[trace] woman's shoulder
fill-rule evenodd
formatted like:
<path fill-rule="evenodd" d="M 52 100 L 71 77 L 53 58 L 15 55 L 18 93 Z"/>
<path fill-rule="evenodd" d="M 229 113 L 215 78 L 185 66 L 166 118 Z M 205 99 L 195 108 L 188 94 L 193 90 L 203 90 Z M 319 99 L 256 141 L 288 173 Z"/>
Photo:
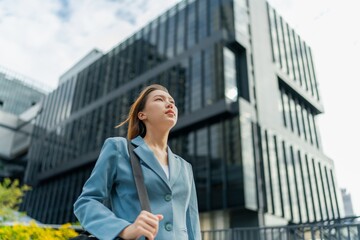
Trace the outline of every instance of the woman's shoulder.
<path fill-rule="evenodd" d="M 108 142 L 121 143 L 126 143 L 127 141 L 127 139 L 123 137 L 110 137 L 106 139 L 105 142 L 106 142 L 110 141 Z"/>
<path fill-rule="evenodd" d="M 127 139 L 123 137 L 111 137 L 107 138 L 104 142 L 104 146 L 108 145 L 109 144 L 113 145 L 115 146 L 117 150 L 122 150 L 127 149 Z"/>

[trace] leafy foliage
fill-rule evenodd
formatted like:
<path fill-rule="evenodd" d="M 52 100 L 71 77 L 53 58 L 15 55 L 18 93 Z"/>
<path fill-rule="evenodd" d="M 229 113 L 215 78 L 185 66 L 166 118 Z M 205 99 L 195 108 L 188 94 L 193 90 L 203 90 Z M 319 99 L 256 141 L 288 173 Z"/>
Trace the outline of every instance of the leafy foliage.
<path fill-rule="evenodd" d="M 79 234 L 71 228 L 71 224 L 66 224 L 62 225 L 59 229 L 55 229 L 47 227 L 42 227 L 38 226 L 35 222 L 30 222 L 30 225 L 24 225 L 16 224 L 12 226 L 0 226 L 0 239 L 5 240 L 66 240 L 73 237 L 77 236 Z"/>
<path fill-rule="evenodd" d="M 19 206 L 26 191 L 28 191 L 32 188 L 26 185 L 20 186 L 19 181 L 17 180 L 12 181 L 7 178 L 2 182 L 0 184 L 0 240 L 66 240 L 79 234 L 75 230 L 71 228 L 71 224 L 66 224 L 62 225 L 59 229 L 55 229 L 50 227 L 37 225 L 34 220 L 29 223 L 25 225 L 19 223 L 15 223 L 17 219 L 18 215 L 16 215 Z M 8 225 L 5 223 L 10 221 L 14 221 L 14 224 Z"/>
<path fill-rule="evenodd" d="M 25 192 L 30 190 L 31 188 L 30 187 L 26 185 L 20 186 L 19 181 L 17 180 L 12 181 L 8 178 L 5 178 L 3 182 L 0 183 L 0 221 L 4 221 L 13 220 L 17 217 L 15 216 L 14 215 L 14 211 L 18 210 L 18 207 L 22 200 L 23 195 L 24 196 Z"/>

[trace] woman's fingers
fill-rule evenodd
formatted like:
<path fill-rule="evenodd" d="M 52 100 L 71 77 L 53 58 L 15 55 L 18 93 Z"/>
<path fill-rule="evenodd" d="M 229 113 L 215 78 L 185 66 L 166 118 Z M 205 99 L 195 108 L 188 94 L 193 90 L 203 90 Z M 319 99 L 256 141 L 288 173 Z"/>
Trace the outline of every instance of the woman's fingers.
<path fill-rule="evenodd" d="M 154 235 L 156 236 L 158 232 L 159 228 L 159 220 L 160 222 L 163 218 L 163 215 L 159 214 L 158 214 L 156 215 L 155 215 L 157 219 L 156 231 Z"/>
<path fill-rule="evenodd" d="M 146 211 L 142 211 L 138 217 L 139 221 L 143 224 L 141 226 L 146 230 L 151 233 L 154 237 L 157 235 L 159 227 L 159 220 L 160 222 L 163 218 L 163 215 L 159 214 L 155 215 L 151 213 Z M 147 238 L 152 238 L 150 237 L 149 237 Z M 144 236 L 146 236 L 145 234 Z"/>
<path fill-rule="evenodd" d="M 142 211 L 138 216 L 134 223 L 130 225 L 121 232 L 120 237 L 124 238 L 125 239 L 137 239 L 142 236 L 146 236 L 149 240 L 153 240 L 156 236 L 158 232 L 159 226 L 159 221 L 163 220 L 163 215 L 160 214 L 156 215 L 146 211 Z"/>
<path fill-rule="evenodd" d="M 139 215 L 139 216 L 135 222 L 134 224 L 138 227 L 140 227 L 154 234 L 157 232 L 158 226 L 158 222 L 159 222 L 157 218 L 153 218 L 145 215 Z"/>

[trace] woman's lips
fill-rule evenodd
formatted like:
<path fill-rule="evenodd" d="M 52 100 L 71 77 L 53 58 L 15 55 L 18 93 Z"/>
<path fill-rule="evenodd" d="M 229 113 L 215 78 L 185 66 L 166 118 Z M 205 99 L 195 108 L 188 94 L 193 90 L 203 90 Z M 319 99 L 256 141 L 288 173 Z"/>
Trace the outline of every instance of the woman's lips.
<path fill-rule="evenodd" d="M 175 112 L 173 110 L 169 110 L 164 113 L 166 114 L 170 114 L 175 115 Z"/>

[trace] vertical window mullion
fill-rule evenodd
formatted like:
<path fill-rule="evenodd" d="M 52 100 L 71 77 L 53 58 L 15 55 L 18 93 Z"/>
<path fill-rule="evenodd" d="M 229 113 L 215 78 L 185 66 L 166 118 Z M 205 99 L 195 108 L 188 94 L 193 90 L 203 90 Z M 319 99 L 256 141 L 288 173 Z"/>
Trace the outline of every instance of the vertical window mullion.
<path fill-rule="evenodd" d="M 289 63 L 288 54 L 287 37 L 286 39 L 287 34 L 285 32 L 286 28 L 286 24 L 282 17 L 280 15 L 280 22 L 282 37 L 282 41 L 283 49 L 282 56 L 285 63 L 283 66 L 284 71 L 289 74 Z"/>
<path fill-rule="evenodd" d="M 284 62 L 285 61 L 284 56 L 283 34 L 281 21 L 279 20 L 280 18 L 276 13 L 274 9 L 275 23 L 277 35 L 277 43 L 279 51 L 279 66 L 282 70 L 283 69 L 285 65 Z"/>

